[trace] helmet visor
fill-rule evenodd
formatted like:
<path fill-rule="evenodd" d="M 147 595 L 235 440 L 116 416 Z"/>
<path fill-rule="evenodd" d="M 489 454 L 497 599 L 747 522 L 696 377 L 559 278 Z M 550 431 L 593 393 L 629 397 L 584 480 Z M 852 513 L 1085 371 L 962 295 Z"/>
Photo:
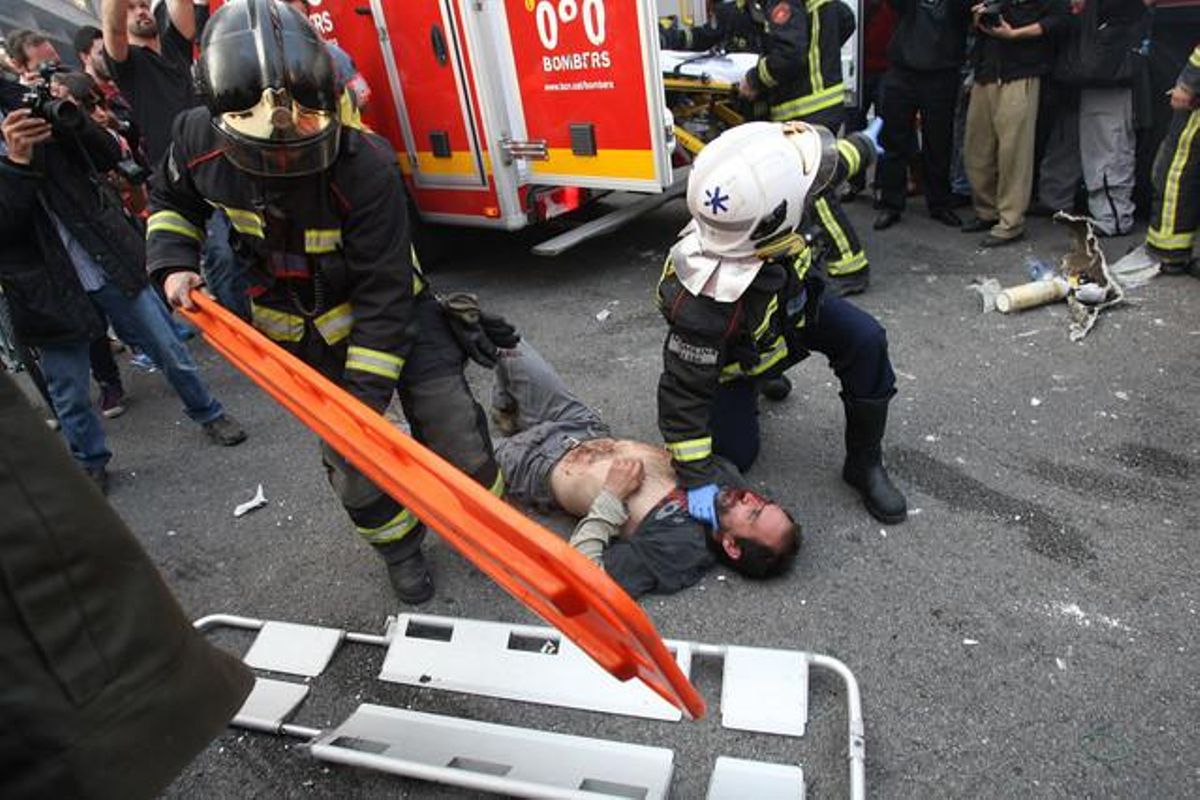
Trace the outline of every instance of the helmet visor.
<path fill-rule="evenodd" d="M 238 169 L 251 174 L 266 177 L 294 177 L 313 174 L 331 168 L 337 157 L 340 138 L 340 126 L 335 118 L 315 135 L 301 139 L 264 139 L 248 136 L 227 123 L 223 116 L 214 120 L 214 125 L 224 141 L 223 154 Z"/>

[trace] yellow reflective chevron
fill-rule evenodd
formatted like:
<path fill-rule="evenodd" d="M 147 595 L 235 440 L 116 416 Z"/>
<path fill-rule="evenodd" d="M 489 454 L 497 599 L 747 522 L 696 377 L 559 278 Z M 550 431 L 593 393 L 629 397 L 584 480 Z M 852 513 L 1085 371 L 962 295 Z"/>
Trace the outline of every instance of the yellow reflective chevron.
<path fill-rule="evenodd" d="M 297 342 L 301 340 L 304 334 L 305 322 L 303 317 L 267 308 L 251 302 L 252 326 L 274 341 L 281 342 Z"/>
<path fill-rule="evenodd" d="M 847 162 L 848 172 L 849 176 L 857 175 L 861 167 L 861 157 L 857 148 L 851 143 L 843 139 L 839 139 L 836 146 L 839 153 Z"/>
<path fill-rule="evenodd" d="M 785 339 L 782 335 L 777 337 L 775 341 L 766 352 L 760 353 L 759 362 L 748 371 L 744 370 L 740 364 L 735 362 L 723 368 L 720 377 L 720 382 L 727 382 L 742 377 L 754 377 L 762 374 L 776 365 L 788 355 L 788 347 Z"/>
<path fill-rule="evenodd" d="M 806 4 L 806 9 L 809 20 L 809 49 L 808 53 L 809 67 L 809 74 L 814 95 L 820 94 L 824 88 L 824 79 L 821 71 L 820 56 L 820 16 L 817 12 L 825 0 L 810 0 Z"/>
<path fill-rule="evenodd" d="M 265 221 L 261 214 L 248 210 L 217 204 L 227 214 L 235 230 L 240 233 L 265 239 Z"/>
<path fill-rule="evenodd" d="M 702 460 L 712 455 L 712 436 L 666 444 L 667 449 L 674 460 L 685 463 Z"/>
<path fill-rule="evenodd" d="M 181 215 L 173 211 L 163 210 L 151 214 L 147 221 L 147 229 L 146 234 L 147 238 L 155 232 L 167 232 L 182 235 L 193 239 L 199 242 L 203 241 L 204 236 L 202 231 Z"/>
<path fill-rule="evenodd" d="M 772 295 L 765 310 L 762 320 L 753 333 L 753 337 L 756 341 L 765 334 L 772 319 L 778 308 L 778 295 Z"/>
<path fill-rule="evenodd" d="M 321 254 L 333 252 L 341 248 L 342 236 L 340 229 L 306 229 L 304 233 L 304 242 L 305 252 L 311 254 Z"/>
<path fill-rule="evenodd" d="M 342 341 L 349 336 L 354 324 L 354 318 L 351 305 L 347 303 L 343 303 L 314 319 L 314 324 L 323 339 L 330 345 L 335 345 Z"/>
<path fill-rule="evenodd" d="M 770 72 L 765 58 L 760 58 L 757 64 L 757 73 L 760 80 L 766 87 L 772 88 L 777 86 L 777 82 Z"/>
<path fill-rule="evenodd" d="M 352 345 L 348 349 L 346 368 L 373 374 L 386 378 L 399 379 L 405 363 L 404 359 L 385 352 L 359 346 Z"/>
<path fill-rule="evenodd" d="M 356 527 L 357 532 L 371 544 L 380 545 L 398 541 L 413 531 L 420 523 L 418 518 L 406 509 L 402 509 L 397 515 L 383 525 L 371 528 L 363 527 Z"/>
<path fill-rule="evenodd" d="M 770 107 L 770 116 L 773 121 L 786 121 L 801 118 L 833 106 L 841 104 L 844 100 L 844 83 L 838 83 L 821 91 L 774 106 Z"/>

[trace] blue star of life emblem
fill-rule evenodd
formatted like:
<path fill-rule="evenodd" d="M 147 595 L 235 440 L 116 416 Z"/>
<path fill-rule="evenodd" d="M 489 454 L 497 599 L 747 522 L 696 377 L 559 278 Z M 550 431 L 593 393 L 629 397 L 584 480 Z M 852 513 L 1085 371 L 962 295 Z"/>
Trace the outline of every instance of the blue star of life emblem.
<path fill-rule="evenodd" d="M 705 190 L 706 198 L 704 205 L 709 206 L 713 214 L 729 211 L 727 203 L 730 198 L 729 194 L 722 194 L 719 186 L 711 190 Z"/>

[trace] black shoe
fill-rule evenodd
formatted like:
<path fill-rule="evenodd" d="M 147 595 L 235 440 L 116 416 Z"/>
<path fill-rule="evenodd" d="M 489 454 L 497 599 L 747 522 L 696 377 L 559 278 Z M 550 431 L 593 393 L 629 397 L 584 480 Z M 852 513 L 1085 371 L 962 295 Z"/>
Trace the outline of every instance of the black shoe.
<path fill-rule="evenodd" d="M 225 414 L 203 425 L 204 432 L 213 442 L 222 446 L 235 446 L 246 440 L 247 435 L 242 427 L 230 415 Z"/>
<path fill-rule="evenodd" d="M 886 230 L 901 220 L 901 212 L 890 209 L 884 209 L 876 218 L 873 224 L 874 230 Z"/>
<path fill-rule="evenodd" d="M 777 402 L 784 400 L 789 396 L 792 390 L 792 384 L 789 378 L 785 375 L 781 375 L 775 378 L 766 379 L 760 382 L 759 387 L 760 393 L 769 400 Z"/>
<path fill-rule="evenodd" d="M 434 597 L 435 588 L 427 563 L 422 552 L 418 549 L 414 554 L 403 560 L 387 565 L 389 579 L 398 598 L 407 605 L 420 605 Z"/>
<path fill-rule="evenodd" d="M 961 228 L 963 224 L 962 220 L 954 211 L 949 208 L 940 208 L 935 210 L 930 210 L 930 217 L 934 220 L 948 226 L 952 227 Z"/>
<path fill-rule="evenodd" d="M 838 296 L 843 297 L 865 292 L 869 286 L 870 277 L 869 266 L 856 272 L 847 275 L 837 276 L 827 276 L 825 280 L 827 288 L 834 292 Z"/>
<path fill-rule="evenodd" d="M 955 193 L 950 196 L 949 208 L 953 209 L 966 208 L 972 206 L 972 198 L 968 195 L 959 194 Z"/>
<path fill-rule="evenodd" d="M 892 482 L 882 462 L 881 444 L 887 421 L 888 400 L 866 400 L 843 397 L 846 420 L 845 440 L 847 453 L 843 471 L 843 479 L 860 493 L 867 509 L 875 519 L 886 524 L 894 524 L 904 521 L 907 516 L 907 503 L 905 497 Z"/>
<path fill-rule="evenodd" d="M 104 466 L 85 468 L 86 475 L 99 490 L 102 494 L 107 495 L 108 485 L 108 475 Z"/>
<path fill-rule="evenodd" d="M 963 233 L 975 233 L 988 231 L 995 226 L 996 221 L 992 221 L 984 220 L 978 217 L 974 217 L 962 223 L 960 229 Z"/>
<path fill-rule="evenodd" d="M 980 246 L 984 248 L 996 248 L 1006 246 L 1023 240 L 1025 236 L 1023 231 L 1011 237 L 1000 237 L 990 234 L 980 241 Z"/>

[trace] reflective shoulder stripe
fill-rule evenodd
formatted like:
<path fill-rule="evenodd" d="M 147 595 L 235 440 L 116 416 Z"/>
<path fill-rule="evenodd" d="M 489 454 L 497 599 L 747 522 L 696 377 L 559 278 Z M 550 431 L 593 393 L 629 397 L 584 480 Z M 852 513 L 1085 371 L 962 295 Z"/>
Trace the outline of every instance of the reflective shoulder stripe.
<path fill-rule="evenodd" d="M 347 338 L 353 328 L 354 318 L 351 305 L 347 303 L 342 303 L 315 319 L 314 324 L 324 340 L 331 345 L 335 345 Z"/>
<path fill-rule="evenodd" d="M 298 342 L 303 338 L 305 325 L 303 317 L 268 308 L 251 302 L 252 326 L 274 341 L 287 342 Z"/>
<path fill-rule="evenodd" d="M 182 235 L 202 242 L 204 238 L 203 232 L 184 217 L 176 212 L 167 210 L 153 212 L 147 219 L 147 239 L 153 233 L 161 231 Z"/>
<path fill-rule="evenodd" d="M 685 463 L 702 460 L 712 455 L 712 436 L 666 444 L 667 449 L 674 460 Z"/>
<path fill-rule="evenodd" d="M 849 172 L 853 175 L 857 174 L 861 166 L 861 156 L 857 148 L 851 143 L 843 139 L 839 139 L 836 146 L 841 156 L 847 161 Z"/>
<path fill-rule="evenodd" d="M 420 520 L 407 509 L 402 509 L 397 515 L 382 525 L 373 528 L 361 527 L 356 528 L 357 532 L 371 544 L 385 544 L 398 541 L 413 531 L 420 524 Z"/>
<path fill-rule="evenodd" d="M 333 252 L 341 248 L 342 236 L 340 229 L 306 229 L 304 233 L 304 240 L 305 252 L 311 254 L 320 254 Z"/>
<path fill-rule="evenodd" d="M 776 86 L 777 82 L 771 74 L 768 67 L 766 58 L 760 58 L 757 64 L 757 73 L 760 80 L 766 87 L 772 88 Z"/>
<path fill-rule="evenodd" d="M 218 205 L 228 216 L 234 229 L 240 233 L 261 238 L 265 238 L 265 221 L 261 214 L 245 209 L 240 209 L 218 204 Z"/>
<path fill-rule="evenodd" d="M 392 379 L 399 379 L 405 363 L 404 359 L 385 352 L 359 346 L 349 346 L 345 368 L 369 373 Z"/>

